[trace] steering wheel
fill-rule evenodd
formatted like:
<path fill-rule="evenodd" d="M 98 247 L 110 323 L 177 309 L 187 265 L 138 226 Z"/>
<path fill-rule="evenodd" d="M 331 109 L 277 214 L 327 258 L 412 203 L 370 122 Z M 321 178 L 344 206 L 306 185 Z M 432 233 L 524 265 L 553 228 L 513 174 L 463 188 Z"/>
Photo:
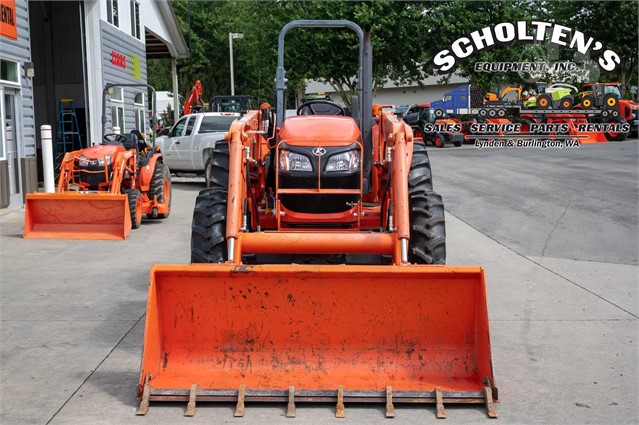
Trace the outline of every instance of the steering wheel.
<path fill-rule="evenodd" d="M 333 115 L 346 116 L 344 108 L 337 104 L 333 102 L 324 100 L 312 100 L 303 103 L 297 110 L 297 115 Z M 330 108 L 314 108 L 313 105 L 325 105 Z M 328 109 L 328 114 L 326 111 L 322 111 L 322 109 Z M 336 110 L 338 113 L 330 113 Z"/>
<path fill-rule="evenodd" d="M 123 135 L 114 133 L 110 133 L 112 134 L 105 134 L 103 137 L 103 144 L 110 145 L 115 145 L 122 144 L 127 141 L 127 137 Z"/>

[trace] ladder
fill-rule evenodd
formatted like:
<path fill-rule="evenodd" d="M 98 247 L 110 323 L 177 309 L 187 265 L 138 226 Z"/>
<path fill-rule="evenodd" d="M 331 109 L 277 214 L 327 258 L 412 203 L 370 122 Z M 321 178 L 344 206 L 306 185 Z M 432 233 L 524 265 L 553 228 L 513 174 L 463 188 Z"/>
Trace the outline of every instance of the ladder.
<path fill-rule="evenodd" d="M 77 119 L 76 111 L 73 99 L 60 99 L 58 110 L 58 117 L 56 133 L 55 158 L 59 157 L 70 151 L 82 149 L 82 142 Z"/>

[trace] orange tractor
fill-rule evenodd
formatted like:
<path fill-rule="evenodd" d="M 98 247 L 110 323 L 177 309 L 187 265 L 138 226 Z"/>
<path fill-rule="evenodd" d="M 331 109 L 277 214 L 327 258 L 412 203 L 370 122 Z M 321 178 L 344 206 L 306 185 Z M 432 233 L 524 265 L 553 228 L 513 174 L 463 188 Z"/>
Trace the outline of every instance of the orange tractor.
<path fill-rule="evenodd" d="M 126 135 L 106 134 L 101 144 L 65 154 L 60 165 L 58 185 L 55 193 L 30 193 L 26 197 L 24 238 L 83 239 L 126 239 L 131 229 L 140 227 L 143 214 L 150 218 L 167 218 L 170 212 L 171 198 L 171 185 L 169 169 L 163 163 L 161 154 L 152 146 L 148 146 L 138 131 Z M 103 92 L 105 96 L 110 87 L 124 85 L 108 84 Z M 153 103 L 155 106 L 155 93 L 153 89 Z M 103 112 L 106 102 L 103 98 Z M 107 118 L 103 115 L 104 124 Z"/>
<path fill-rule="evenodd" d="M 217 144 L 212 160 L 211 187 L 200 192 L 196 201 L 192 223 L 191 265 L 155 265 L 151 271 L 140 379 L 138 414 L 145 414 L 153 401 L 188 401 L 185 415 L 193 416 L 198 401 L 236 401 L 235 416 L 244 416 L 246 403 L 287 401 L 286 416 L 295 417 L 297 402 L 334 402 L 336 417 L 345 416 L 345 402 L 386 402 L 386 416 L 395 416 L 394 403 L 436 403 L 438 417 L 445 417 L 446 403 L 482 403 L 494 418 L 497 394 L 493 378 L 484 274 L 480 267 L 450 267 L 445 264 L 445 225 L 442 198 L 433 189 L 430 164 L 424 144 L 414 140 L 410 127 L 372 102 L 372 54 L 370 32 L 349 21 L 293 21 L 280 30 L 276 79 L 277 101 L 275 120 L 269 104 L 247 113 L 232 124 L 225 143 Z M 352 102 L 352 115 L 333 102 L 313 100 L 300 105 L 296 116 L 285 119 L 284 37 L 291 28 L 347 28 L 357 33 L 360 43 L 359 90 Z"/>

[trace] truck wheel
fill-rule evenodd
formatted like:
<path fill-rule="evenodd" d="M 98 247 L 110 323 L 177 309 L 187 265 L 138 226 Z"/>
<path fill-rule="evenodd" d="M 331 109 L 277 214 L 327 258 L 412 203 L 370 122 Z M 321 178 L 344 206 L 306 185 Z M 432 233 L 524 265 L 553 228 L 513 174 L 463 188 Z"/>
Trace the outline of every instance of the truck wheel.
<path fill-rule="evenodd" d="M 227 260 L 226 235 L 227 192 L 219 188 L 211 188 L 200 191 L 196 199 L 193 215 L 191 241 L 191 263 L 221 263 Z"/>
<path fill-rule="evenodd" d="M 445 264 L 446 257 L 445 238 L 446 240 L 444 209 L 443 202 L 441 196 L 435 192 L 428 190 L 410 194 L 409 202 L 410 208 L 409 212 L 410 226 L 410 239 L 408 259 L 411 263 L 422 264 Z"/>
<path fill-rule="evenodd" d="M 506 116 L 507 112 L 505 109 L 499 109 L 497 112 L 497 116 L 501 118 L 504 118 Z"/>
<path fill-rule="evenodd" d="M 434 139 L 433 142 L 434 146 L 438 147 L 439 148 L 443 148 L 445 144 L 445 142 L 441 135 L 440 134 L 436 134 Z"/>
<path fill-rule="evenodd" d="M 408 176 L 408 186 L 409 194 L 416 191 L 421 192 L 425 190 L 432 190 L 433 188 L 431 167 L 425 144 L 421 142 L 413 142 L 413 153 L 410 170 Z"/>
<path fill-rule="evenodd" d="M 593 108 L 594 103 L 594 97 L 591 95 L 587 95 L 583 97 L 580 102 L 581 106 L 585 109 L 589 109 Z"/>
<path fill-rule="evenodd" d="M 230 160 L 228 144 L 225 142 L 216 143 L 216 144 L 211 155 L 208 160 L 209 165 L 205 170 L 207 182 L 207 188 L 213 188 L 218 187 L 228 191 L 228 185 L 229 163 Z M 210 172 L 206 170 L 210 168 Z"/>
<path fill-rule="evenodd" d="M 436 118 L 440 118 L 444 116 L 444 112 L 443 109 L 439 108 L 437 108 L 434 110 L 434 114 Z"/>
<path fill-rule="evenodd" d="M 607 131 L 609 132 L 605 132 L 606 139 L 609 141 L 623 141 L 628 137 L 628 133 L 627 132 L 623 132 Z M 618 124 L 620 125 L 626 122 L 625 121 L 618 118 L 612 118 L 606 123 L 609 124 Z"/>
<path fill-rule="evenodd" d="M 497 110 L 493 109 L 489 109 L 488 112 L 488 116 L 492 118 L 496 117 L 497 115 Z"/>
<path fill-rule="evenodd" d="M 479 116 L 482 117 L 486 117 L 488 113 L 489 112 L 485 109 L 480 109 L 478 112 Z"/>
<path fill-rule="evenodd" d="M 137 189 L 126 189 L 125 193 L 127 196 L 132 226 L 133 229 L 136 229 L 140 227 L 142 219 L 142 201 L 143 203 L 142 193 Z"/>
<path fill-rule="evenodd" d="M 552 97 L 548 94 L 543 94 L 538 97 L 537 101 L 537 105 L 538 109 L 547 109 L 551 107 L 552 105 Z"/>
<path fill-rule="evenodd" d="M 172 185 L 169 167 L 161 162 L 156 162 L 156 164 L 152 178 L 150 183 L 149 196 L 151 199 L 155 198 L 160 203 L 168 203 L 169 212 L 165 213 L 160 213 L 155 216 L 152 214 L 146 214 L 147 218 L 158 218 L 163 219 L 168 218 L 170 213 L 172 194 Z"/>

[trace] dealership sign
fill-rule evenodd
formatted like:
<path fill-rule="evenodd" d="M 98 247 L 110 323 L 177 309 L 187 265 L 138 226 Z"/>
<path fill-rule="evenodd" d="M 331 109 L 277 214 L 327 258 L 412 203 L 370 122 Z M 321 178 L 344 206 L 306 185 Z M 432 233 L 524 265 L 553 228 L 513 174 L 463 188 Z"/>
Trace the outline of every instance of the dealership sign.
<path fill-rule="evenodd" d="M 480 52 L 489 48 L 511 43 L 527 44 L 540 43 L 544 42 L 547 34 L 550 34 L 550 44 L 557 47 L 573 50 L 585 55 L 590 51 L 599 52 L 603 51 L 603 44 L 585 35 L 581 32 L 562 25 L 536 21 L 529 23 L 525 21 L 519 21 L 515 23 L 501 23 L 491 27 L 486 27 L 480 30 L 472 32 L 469 37 L 462 37 L 453 42 L 450 49 L 445 49 L 436 54 L 434 60 L 435 70 L 442 74 L 450 72 L 458 60 L 464 60 L 476 52 Z M 618 54 L 611 50 L 604 50 L 598 61 L 600 67 L 606 71 L 613 71 L 621 61 Z"/>
<path fill-rule="evenodd" d="M 0 0 L 0 35 L 9 38 L 13 40 L 17 40 L 17 28 L 16 15 L 15 0 Z"/>

